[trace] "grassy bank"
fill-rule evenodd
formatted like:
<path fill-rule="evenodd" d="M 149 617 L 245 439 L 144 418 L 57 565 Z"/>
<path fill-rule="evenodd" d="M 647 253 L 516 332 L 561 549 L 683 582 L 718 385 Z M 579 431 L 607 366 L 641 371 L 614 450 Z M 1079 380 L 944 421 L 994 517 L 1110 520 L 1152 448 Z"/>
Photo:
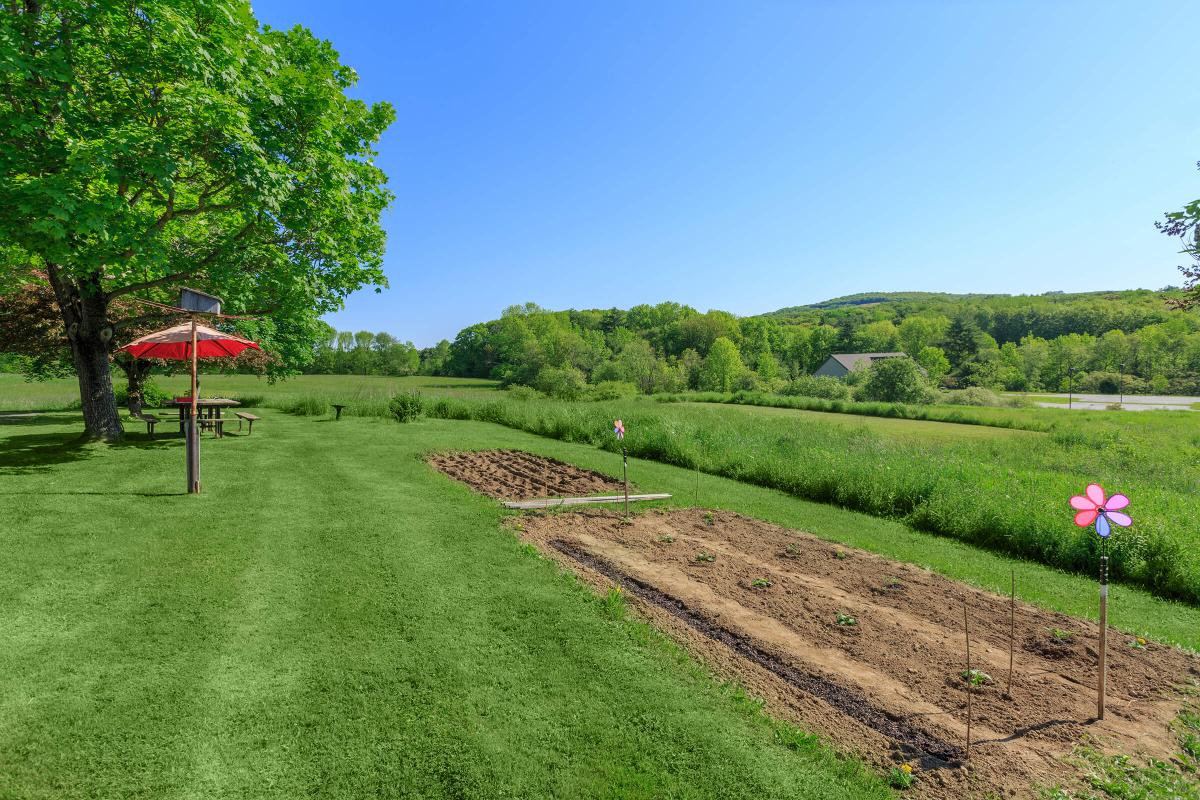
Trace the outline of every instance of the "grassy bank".
<path fill-rule="evenodd" d="M 929 405 L 909 405 L 901 403 L 869 402 L 845 400 L 831 400 L 800 396 L 786 396 L 772 393 L 739 391 L 734 393 L 697 392 L 655 395 L 655 399 L 664 403 L 690 402 L 778 408 L 853 415 L 857 416 L 929 421 L 1042 431 L 1052 431 L 1059 419 L 1036 409 L 955 405 L 951 404 Z"/>
<path fill-rule="evenodd" d="M 425 467 L 419 454 L 434 448 L 572 446 L 491 425 L 427 420 L 403 427 L 379 419 L 315 420 L 267 411 L 253 435 L 203 440 L 204 495 L 184 496 L 181 439 L 134 434 L 120 447 L 79 444 L 77 414 L 44 415 L 0 424 L 0 477 L 7 518 L 0 557 L 0 797 L 356 798 L 361 797 L 720 797 L 883 798 L 889 795 L 878 779 L 788 726 L 772 721 L 735 690 L 718 685 L 679 649 L 596 597 L 501 529 L 502 508 Z"/>

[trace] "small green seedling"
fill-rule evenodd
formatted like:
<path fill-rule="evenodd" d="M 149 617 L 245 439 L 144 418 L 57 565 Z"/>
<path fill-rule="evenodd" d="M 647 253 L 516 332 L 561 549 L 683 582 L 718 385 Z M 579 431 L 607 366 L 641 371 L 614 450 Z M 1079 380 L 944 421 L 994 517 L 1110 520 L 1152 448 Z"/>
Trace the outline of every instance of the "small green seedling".
<path fill-rule="evenodd" d="M 786 557 L 795 558 L 799 557 L 801 554 L 801 549 L 799 545 L 795 543 L 790 543 L 785 546 L 784 554 Z"/>
<path fill-rule="evenodd" d="M 837 624 L 841 626 L 856 626 L 857 622 L 856 618 L 848 614 L 839 612 L 836 618 Z"/>
<path fill-rule="evenodd" d="M 710 563 L 715 561 L 715 555 L 703 551 L 696 554 L 695 561 L 699 562 L 703 562 Z"/>
<path fill-rule="evenodd" d="M 834 558 L 838 560 L 843 560 L 847 558 L 846 552 L 839 550 L 834 550 Z"/>
<path fill-rule="evenodd" d="M 965 670 L 960 673 L 961 677 L 972 685 L 978 687 L 992 682 L 992 678 L 989 674 L 978 669 L 973 668 L 969 671 Z"/>
<path fill-rule="evenodd" d="M 663 535 L 658 537 L 658 541 L 664 543 L 673 543 L 675 538 L 671 535 Z"/>
<path fill-rule="evenodd" d="M 1059 642 L 1067 644 L 1072 643 L 1074 638 L 1074 633 L 1070 631 L 1058 628 L 1052 628 L 1050 631 L 1052 638 Z"/>
<path fill-rule="evenodd" d="M 712 512 L 706 512 L 703 518 L 706 525 L 711 526 L 714 524 L 714 516 Z"/>
<path fill-rule="evenodd" d="M 1138 637 L 1128 642 L 1129 647 L 1136 650 L 1147 650 L 1147 640 L 1142 637 Z"/>
<path fill-rule="evenodd" d="M 909 789 L 913 784 L 914 780 L 913 769 L 910 764 L 906 763 L 891 769 L 888 778 L 888 782 L 893 788 L 902 789 Z"/>
<path fill-rule="evenodd" d="M 754 578 L 751 583 L 751 587 L 762 589 L 769 588 L 772 584 L 771 580 L 764 578 Z"/>
<path fill-rule="evenodd" d="M 899 590 L 903 588 L 902 582 L 897 577 L 889 577 L 884 584 L 884 588 L 890 590 Z"/>

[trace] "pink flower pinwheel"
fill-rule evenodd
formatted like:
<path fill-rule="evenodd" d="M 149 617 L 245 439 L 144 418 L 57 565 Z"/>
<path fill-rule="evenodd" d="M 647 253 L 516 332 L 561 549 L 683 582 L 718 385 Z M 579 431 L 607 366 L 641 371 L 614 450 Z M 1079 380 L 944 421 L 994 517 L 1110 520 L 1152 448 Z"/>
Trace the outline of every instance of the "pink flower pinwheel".
<path fill-rule="evenodd" d="M 1084 495 L 1071 497 L 1070 506 L 1078 511 L 1073 519 L 1077 526 L 1087 527 L 1095 523 L 1096 534 L 1105 539 L 1111 535 L 1111 523 L 1125 528 L 1132 524 L 1132 518 L 1127 514 L 1118 510 L 1129 506 L 1130 501 L 1128 497 L 1122 494 L 1115 494 L 1107 498 L 1102 487 L 1097 484 L 1088 484 Z"/>

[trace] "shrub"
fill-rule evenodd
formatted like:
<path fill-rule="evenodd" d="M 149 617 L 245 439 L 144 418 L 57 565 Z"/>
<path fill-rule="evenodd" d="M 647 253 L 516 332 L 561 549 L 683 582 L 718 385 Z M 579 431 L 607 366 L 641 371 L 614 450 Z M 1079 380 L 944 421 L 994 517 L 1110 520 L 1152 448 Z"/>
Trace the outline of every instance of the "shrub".
<path fill-rule="evenodd" d="M 998 407 L 1004 404 L 999 396 L 991 390 L 981 387 L 969 387 L 965 389 L 945 392 L 942 399 L 947 404 L 969 406 L 989 406 Z"/>
<path fill-rule="evenodd" d="M 525 402 L 541 398 L 542 394 L 536 390 L 528 386 L 518 384 L 514 384 L 507 389 L 508 395 L 513 399 Z"/>
<path fill-rule="evenodd" d="M 423 411 L 423 402 L 418 392 L 410 392 L 395 395 L 390 401 L 388 407 L 390 415 L 398 422 L 403 423 L 411 422 L 420 417 Z"/>
<path fill-rule="evenodd" d="M 156 408 L 162 406 L 171 399 L 170 395 L 159 387 L 152 379 L 146 378 L 142 385 L 142 405 L 146 408 Z M 118 407 L 127 406 L 129 401 L 127 384 L 116 387 L 114 394 Z"/>
<path fill-rule="evenodd" d="M 244 395 L 234 395 L 230 398 L 239 402 L 242 407 L 251 408 L 257 408 L 262 407 L 266 401 L 266 397 L 262 395 L 246 394 Z"/>
<path fill-rule="evenodd" d="M 281 409 L 287 413 L 303 416 L 320 416 L 329 412 L 329 404 L 324 397 L 317 395 L 302 395 L 283 404 Z"/>
<path fill-rule="evenodd" d="M 632 383 L 621 381 L 604 381 L 592 387 L 589 394 L 590 399 L 597 401 L 612 400 L 617 400 L 635 396 L 639 393 L 637 387 Z"/>
<path fill-rule="evenodd" d="M 928 403 L 934 401 L 934 394 L 927 384 L 916 363 L 907 357 L 895 357 L 877 361 L 866 372 L 866 378 L 858 392 L 858 398 L 873 401 L 914 404 Z"/>
<path fill-rule="evenodd" d="M 780 393 L 789 396 L 797 396 L 812 397 L 831 400 L 849 400 L 851 396 L 851 389 L 845 383 L 833 377 L 804 375 L 797 378 L 784 386 Z"/>
<path fill-rule="evenodd" d="M 546 395 L 557 399 L 576 400 L 583 396 L 587 390 L 586 378 L 581 371 L 573 367 L 543 367 L 538 373 L 534 381 L 534 387 Z"/>
<path fill-rule="evenodd" d="M 1077 380 L 1075 385 L 1076 391 L 1109 394 L 1116 394 L 1122 390 L 1124 383 L 1119 373 L 1097 371 L 1084 374 Z"/>
<path fill-rule="evenodd" d="M 767 384 L 755 373 L 748 370 L 745 370 L 738 375 L 734 381 L 733 385 L 735 391 L 744 392 L 760 392 L 767 388 Z"/>

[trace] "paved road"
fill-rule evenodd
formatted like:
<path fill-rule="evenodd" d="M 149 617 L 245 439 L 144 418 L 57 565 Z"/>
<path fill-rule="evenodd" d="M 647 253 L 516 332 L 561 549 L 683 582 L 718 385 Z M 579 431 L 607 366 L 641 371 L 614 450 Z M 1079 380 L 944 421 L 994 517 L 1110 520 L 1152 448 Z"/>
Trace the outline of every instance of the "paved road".
<path fill-rule="evenodd" d="M 1200 397 L 1190 396 L 1138 395 L 1125 394 L 1123 400 L 1123 409 L 1135 411 L 1156 410 L 1197 410 L 1190 407 L 1200 401 Z M 1116 394 L 1075 394 L 1071 410 L 1105 410 L 1109 404 L 1122 402 L 1121 396 Z M 1040 393 L 1030 397 L 1038 407 L 1068 409 L 1067 403 L 1047 402 L 1038 402 L 1037 397 L 1054 397 L 1066 400 L 1069 395 L 1065 393 Z"/>

